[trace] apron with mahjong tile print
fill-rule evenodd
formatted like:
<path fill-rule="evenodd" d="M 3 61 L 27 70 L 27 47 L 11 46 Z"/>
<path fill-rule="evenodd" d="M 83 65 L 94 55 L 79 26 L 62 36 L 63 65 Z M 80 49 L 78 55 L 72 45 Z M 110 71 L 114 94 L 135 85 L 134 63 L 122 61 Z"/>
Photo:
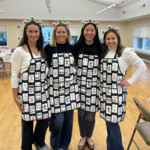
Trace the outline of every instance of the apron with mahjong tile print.
<path fill-rule="evenodd" d="M 31 57 L 30 64 L 28 70 L 22 73 L 19 83 L 18 92 L 18 98 L 22 101 L 24 106 L 23 108 L 23 112 L 21 112 L 22 119 L 26 121 L 40 120 L 47 119 L 52 116 L 51 115 L 50 100 L 49 101 L 48 85 L 46 75 L 46 62 L 44 58 L 33 58 L 33 57 L 32 53 L 28 44 L 27 44 Z"/>
<path fill-rule="evenodd" d="M 122 88 L 122 87 L 117 85 L 118 81 L 119 83 L 118 79 L 124 79 L 125 77 L 121 71 L 119 65 L 118 60 L 115 53 L 115 55 L 114 58 L 104 58 L 101 60 L 100 75 L 100 117 L 109 122 L 116 123 L 124 120 L 126 111 L 126 105 L 127 91 L 127 87 Z"/>
<path fill-rule="evenodd" d="M 64 53 L 57 53 L 57 48 L 55 48 L 55 53 L 53 53 L 52 60 L 47 77 L 49 81 L 49 92 L 50 96 L 51 108 L 52 113 L 57 113 L 64 112 L 68 111 L 73 110 L 80 107 L 79 90 L 75 77 L 74 60 L 72 53 L 69 53 L 69 49 L 67 46 L 68 52 Z"/>
<path fill-rule="evenodd" d="M 77 82 L 79 86 L 80 94 L 81 104 L 80 108 L 85 110 L 87 111 L 94 112 L 98 111 L 99 99 L 99 90 L 100 76 L 99 71 L 100 73 L 99 66 L 99 59 L 98 55 L 94 55 L 80 54 L 78 59 L 77 75 Z"/>

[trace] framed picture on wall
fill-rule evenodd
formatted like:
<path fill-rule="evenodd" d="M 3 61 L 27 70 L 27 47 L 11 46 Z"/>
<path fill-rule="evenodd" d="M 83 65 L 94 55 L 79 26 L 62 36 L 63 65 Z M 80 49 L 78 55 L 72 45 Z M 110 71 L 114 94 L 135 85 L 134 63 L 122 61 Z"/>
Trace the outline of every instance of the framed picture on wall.
<path fill-rule="evenodd" d="M 7 46 L 7 33 L 0 33 L 0 46 Z"/>
<path fill-rule="evenodd" d="M 7 25 L 0 25 L 0 47 L 6 47 L 7 45 Z"/>
<path fill-rule="evenodd" d="M 73 46 L 75 42 L 76 43 L 78 40 L 78 36 L 71 36 L 71 43 Z"/>

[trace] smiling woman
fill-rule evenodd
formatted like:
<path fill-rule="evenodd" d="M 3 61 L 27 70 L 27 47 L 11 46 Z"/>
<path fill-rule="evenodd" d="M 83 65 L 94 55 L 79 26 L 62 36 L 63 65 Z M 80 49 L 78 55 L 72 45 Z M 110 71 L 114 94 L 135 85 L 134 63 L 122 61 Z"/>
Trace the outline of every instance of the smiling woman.
<path fill-rule="evenodd" d="M 36 43 L 39 38 L 40 34 L 39 27 L 35 25 L 31 24 L 32 25 L 29 25 L 26 31 L 26 34 L 28 38 L 28 43 Z"/>
<path fill-rule="evenodd" d="M 44 49 L 47 55 L 47 59 L 49 66 L 49 71 L 47 76 L 48 80 L 49 88 L 49 93 L 52 111 L 52 116 L 50 120 L 50 130 L 51 134 L 50 139 L 50 144 L 53 150 L 55 150 L 62 149 L 67 150 L 71 141 L 73 122 L 73 114 L 74 110 L 80 106 L 79 91 L 75 78 L 74 59 L 74 51 L 73 47 L 70 43 L 70 31 L 67 23 L 60 21 L 60 22 L 56 24 L 53 31 L 51 44 L 47 44 Z"/>
<path fill-rule="evenodd" d="M 139 79 L 146 70 L 147 68 L 144 62 L 138 57 L 134 51 L 134 49 L 127 47 L 126 49 L 121 43 L 121 39 L 118 30 L 115 29 L 117 28 L 108 28 L 104 35 L 103 52 L 103 56 L 101 60 L 100 67 L 100 100 L 100 117 L 106 121 L 107 134 L 107 149 L 112 150 L 114 149 L 119 150 L 124 150 L 124 146 L 123 145 L 121 132 L 120 128 L 119 123 L 125 119 L 126 110 L 127 94 L 127 87 L 131 85 Z M 129 65 L 133 65 L 135 69 L 135 71 L 131 77 L 132 78 L 126 79 L 126 74 L 125 73 L 128 68 Z"/>
<path fill-rule="evenodd" d="M 95 123 L 95 117 L 97 110 L 98 112 L 99 94 L 99 56 L 101 52 L 101 44 L 99 39 L 97 23 L 90 20 L 83 23 L 84 24 L 81 30 L 81 33 L 79 39 L 75 45 L 74 44 L 75 52 L 75 58 L 76 58 L 75 62 L 77 70 L 77 81 L 80 91 L 81 105 L 79 109 L 78 110 L 78 117 L 79 125 L 81 140 L 79 141 L 78 148 L 80 150 L 84 150 L 84 149 L 86 145 L 87 144 L 90 150 L 94 150 L 94 143 L 92 139 Z"/>
<path fill-rule="evenodd" d="M 43 46 L 43 38 L 40 24 L 38 23 L 32 18 L 29 22 L 26 23 L 24 29 L 23 36 L 18 46 L 13 53 L 12 58 L 12 74 L 11 83 L 13 94 L 13 99 L 21 114 L 22 122 L 22 141 L 21 150 L 32 150 L 32 143 L 34 143 L 36 149 L 45 148 L 45 150 L 49 150 L 45 142 L 45 135 L 48 125 L 49 118 L 51 117 L 50 100 L 49 102 L 48 88 L 46 74 L 46 61 L 44 57 Z M 33 122 L 36 121 L 35 129 L 33 132 Z M 21 72 L 20 80 L 18 82 L 18 76 Z"/>

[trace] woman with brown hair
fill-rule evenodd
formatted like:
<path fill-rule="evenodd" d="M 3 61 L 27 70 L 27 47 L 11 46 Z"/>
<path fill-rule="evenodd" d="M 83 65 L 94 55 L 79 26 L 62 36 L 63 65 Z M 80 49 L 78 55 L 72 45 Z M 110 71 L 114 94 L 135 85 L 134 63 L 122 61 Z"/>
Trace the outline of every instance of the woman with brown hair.
<path fill-rule="evenodd" d="M 113 28 L 110 26 L 108 30 L 104 33 L 103 53 L 102 54 L 100 74 L 100 117 L 104 119 L 106 121 L 107 133 L 107 150 L 124 150 L 123 146 L 121 133 L 119 125 L 119 122 L 123 121 L 125 117 L 126 109 L 127 91 L 127 87 L 131 85 L 138 80 L 146 69 L 146 65 L 144 63 L 136 54 L 133 48 L 131 48 L 122 46 L 120 36 L 118 32 L 118 28 Z M 130 63 L 135 69 L 135 71 L 133 75 L 127 80 L 125 77 L 125 73 Z"/>
<path fill-rule="evenodd" d="M 33 142 L 37 150 L 49 150 L 45 142 L 45 137 L 48 125 L 49 118 L 51 117 L 51 111 L 48 91 L 48 87 L 46 75 L 46 62 L 43 47 L 43 37 L 40 24 L 33 19 L 25 24 L 23 35 L 18 47 L 15 50 L 12 55 L 12 74 L 11 83 L 13 94 L 14 101 L 19 109 L 21 114 L 22 120 L 22 147 L 21 145 L 22 150 L 32 150 L 32 144 Z M 36 119 L 36 125 L 33 133 L 33 123 Z M 18 75 L 21 73 L 20 79 L 18 84 Z"/>

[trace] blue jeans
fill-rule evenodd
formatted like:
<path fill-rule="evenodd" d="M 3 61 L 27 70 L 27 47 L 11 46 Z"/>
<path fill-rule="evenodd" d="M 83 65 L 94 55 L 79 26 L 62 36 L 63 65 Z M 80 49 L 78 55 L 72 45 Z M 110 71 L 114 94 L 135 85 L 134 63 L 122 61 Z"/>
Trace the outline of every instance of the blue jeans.
<path fill-rule="evenodd" d="M 66 111 L 68 112 L 57 113 L 53 113 L 52 116 L 50 120 L 50 127 L 49 127 L 51 134 L 50 139 L 50 143 L 53 150 L 58 150 L 60 148 L 64 150 L 67 150 L 69 145 L 71 141 L 72 132 L 73 120 L 73 111 Z"/>
<path fill-rule="evenodd" d="M 45 143 L 45 137 L 48 126 L 49 119 L 46 119 L 42 120 L 37 120 L 36 123 L 37 121 L 34 132 L 33 129 L 33 121 L 26 121 L 22 120 L 22 147 L 21 145 L 22 150 L 32 150 L 32 145 L 34 142 L 39 146 L 43 146 Z"/>
<path fill-rule="evenodd" d="M 122 142 L 122 138 L 120 128 L 118 123 L 116 123 L 106 122 L 107 130 L 107 150 L 124 150 Z"/>
<path fill-rule="evenodd" d="M 93 112 L 89 112 L 81 109 L 78 109 L 78 119 L 80 134 L 81 137 L 86 137 L 91 138 L 92 136 L 95 124 L 95 114 L 97 113 Z"/>

